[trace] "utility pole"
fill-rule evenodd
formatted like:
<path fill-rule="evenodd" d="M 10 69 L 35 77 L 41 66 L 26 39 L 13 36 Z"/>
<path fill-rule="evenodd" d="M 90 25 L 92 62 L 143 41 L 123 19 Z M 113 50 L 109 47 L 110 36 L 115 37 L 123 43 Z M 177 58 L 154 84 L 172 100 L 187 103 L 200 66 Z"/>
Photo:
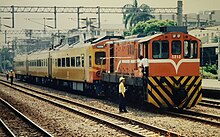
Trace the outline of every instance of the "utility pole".
<path fill-rule="evenodd" d="M 7 44 L 7 30 L 5 30 L 5 44 Z"/>
<path fill-rule="evenodd" d="M 217 27 L 218 39 L 218 81 L 220 81 L 220 29 L 219 31 Z"/>
<path fill-rule="evenodd" d="M 1 20 L 1 16 L 0 19 L 0 33 L 1 31 L 1 27 L 2 25 Z"/>

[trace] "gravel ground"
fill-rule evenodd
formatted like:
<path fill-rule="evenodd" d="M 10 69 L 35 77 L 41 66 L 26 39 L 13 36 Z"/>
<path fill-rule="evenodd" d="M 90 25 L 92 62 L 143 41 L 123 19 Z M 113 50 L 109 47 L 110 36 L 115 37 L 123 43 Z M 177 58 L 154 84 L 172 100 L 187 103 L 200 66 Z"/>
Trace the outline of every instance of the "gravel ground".
<path fill-rule="evenodd" d="M 14 106 L 20 111 L 31 119 L 35 122 L 37 123 L 50 133 L 55 136 L 63 136 L 67 137 L 72 136 L 77 137 L 77 136 L 81 137 L 83 136 L 90 137 L 122 136 L 127 136 L 119 132 L 114 129 L 107 127 L 106 126 L 93 121 L 89 120 L 60 108 L 54 106 L 48 103 L 39 100 L 19 92 L 11 89 L 7 87 L 0 85 L 0 96 L 4 99 L 6 100 Z"/>
<path fill-rule="evenodd" d="M 217 127 L 205 124 L 198 122 L 194 122 L 186 119 L 178 118 L 173 117 L 162 114 L 158 114 L 149 112 L 145 112 L 137 109 L 129 108 L 128 106 L 128 109 L 129 113 L 123 113 L 122 115 L 126 117 L 130 118 L 156 126 L 175 132 L 179 133 L 182 135 L 196 137 L 219 137 L 220 135 L 220 131 Z M 62 94 L 62 96 L 68 99 L 76 101 L 90 105 L 99 108 L 115 113 L 118 113 L 118 105 L 107 101 L 96 99 L 89 98 L 82 96 L 75 95 L 71 94 L 71 95 L 66 93 L 45 88 L 40 88 L 43 89 L 50 91 L 48 92 L 53 92 L 57 93 Z M 198 107 L 193 108 L 193 110 L 202 111 L 207 112 L 205 113 L 219 114 L 219 110 L 218 110 L 211 108 L 205 108 L 201 106 L 196 106 Z"/>
<path fill-rule="evenodd" d="M 220 109 L 214 108 L 210 108 L 205 106 L 197 105 L 197 106 L 192 108 L 192 110 L 199 112 L 205 113 L 212 114 L 220 116 Z"/>

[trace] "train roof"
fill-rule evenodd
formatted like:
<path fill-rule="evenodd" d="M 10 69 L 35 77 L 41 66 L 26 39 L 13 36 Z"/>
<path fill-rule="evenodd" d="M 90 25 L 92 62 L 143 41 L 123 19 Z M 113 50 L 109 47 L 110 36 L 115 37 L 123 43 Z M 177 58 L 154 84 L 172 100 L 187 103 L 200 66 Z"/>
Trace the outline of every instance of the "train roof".
<path fill-rule="evenodd" d="M 96 39 L 90 43 L 92 44 L 100 42 L 104 40 L 112 40 L 116 39 L 116 40 L 120 39 L 124 39 L 124 37 L 122 36 L 105 36 L 101 37 L 97 39 Z"/>
<path fill-rule="evenodd" d="M 146 42 L 152 39 L 161 35 L 163 34 L 153 34 L 155 35 L 150 35 L 142 38 L 137 42 L 140 43 Z"/>

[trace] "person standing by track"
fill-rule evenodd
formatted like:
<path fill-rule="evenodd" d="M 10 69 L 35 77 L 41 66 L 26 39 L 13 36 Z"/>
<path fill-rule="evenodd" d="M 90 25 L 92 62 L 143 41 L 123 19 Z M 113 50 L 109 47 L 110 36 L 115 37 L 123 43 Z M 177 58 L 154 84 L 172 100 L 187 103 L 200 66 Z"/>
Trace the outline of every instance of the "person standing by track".
<path fill-rule="evenodd" d="M 9 76 L 9 71 L 7 69 L 6 74 L 6 78 L 8 82 Z"/>
<path fill-rule="evenodd" d="M 13 83 L 13 79 L 15 78 L 15 74 L 13 70 L 11 70 L 9 74 L 10 82 L 11 80 L 11 86 Z"/>
<path fill-rule="evenodd" d="M 127 112 L 126 108 L 125 93 L 126 90 L 124 86 L 125 80 L 125 78 L 124 77 L 120 77 L 119 80 L 120 84 L 119 85 L 119 113 L 126 112 Z"/>

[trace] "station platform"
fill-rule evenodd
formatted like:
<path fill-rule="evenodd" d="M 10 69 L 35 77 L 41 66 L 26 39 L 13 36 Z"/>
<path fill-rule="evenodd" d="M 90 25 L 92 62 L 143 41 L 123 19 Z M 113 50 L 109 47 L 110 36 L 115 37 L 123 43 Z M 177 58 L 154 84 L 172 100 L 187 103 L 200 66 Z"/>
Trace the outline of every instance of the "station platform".
<path fill-rule="evenodd" d="M 208 97 L 218 99 L 220 99 L 220 81 L 219 81 L 216 79 L 203 79 L 202 82 L 202 92 L 204 97 Z"/>
<path fill-rule="evenodd" d="M 212 89 L 215 90 L 213 89 L 218 90 L 220 91 L 220 81 L 219 81 L 216 79 L 203 79 L 202 82 L 202 88 L 205 89 Z"/>

